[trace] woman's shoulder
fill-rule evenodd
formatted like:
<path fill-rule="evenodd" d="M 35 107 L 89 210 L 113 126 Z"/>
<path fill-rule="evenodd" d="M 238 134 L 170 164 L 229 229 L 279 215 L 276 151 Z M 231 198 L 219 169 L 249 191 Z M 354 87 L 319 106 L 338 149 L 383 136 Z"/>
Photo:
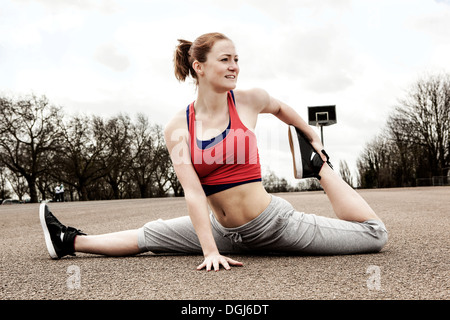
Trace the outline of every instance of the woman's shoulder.
<path fill-rule="evenodd" d="M 165 135 L 170 135 L 175 131 L 186 131 L 187 134 L 188 132 L 186 113 L 186 109 L 185 108 L 176 112 L 173 117 L 169 120 L 164 129 Z"/>
<path fill-rule="evenodd" d="M 253 89 L 241 90 L 237 90 L 233 91 L 235 96 L 237 106 L 238 105 L 242 105 L 257 110 L 258 112 L 263 109 L 270 103 L 270 96 L 265 89 L 257 88 L 251 88 Z"/>

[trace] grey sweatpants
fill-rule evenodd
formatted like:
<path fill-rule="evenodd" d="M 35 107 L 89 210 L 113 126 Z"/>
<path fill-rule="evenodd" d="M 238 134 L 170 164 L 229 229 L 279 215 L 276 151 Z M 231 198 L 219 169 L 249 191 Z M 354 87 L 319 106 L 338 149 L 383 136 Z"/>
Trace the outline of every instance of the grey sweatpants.
<path fill-rule="evenodd" d="M 379 252 L 387 242 L 387 231 L 383 223 L 377 220 L 370 220 L 363 222 L 352 222 L 308 214 L 295 210 L 290 203 L 279 197 L 272 195 L 272 199 L 268 207 L 257 217 L 244 225 L 234 228 L 226 228 L 220 225 L 212 213 L 210 215 L 213 235 L 220 254 L 264 253 L 271 254 L 295 254 L 328 255 Z M 201 254 L 202 250 L 197 236 L 189 216 L 185 216 L 168 220 L 158 220 L 147 223 L 139 229 L 138 242 L 139 247 L 143 252 L 148 251 L 155 253 L 184 253 Z"/>

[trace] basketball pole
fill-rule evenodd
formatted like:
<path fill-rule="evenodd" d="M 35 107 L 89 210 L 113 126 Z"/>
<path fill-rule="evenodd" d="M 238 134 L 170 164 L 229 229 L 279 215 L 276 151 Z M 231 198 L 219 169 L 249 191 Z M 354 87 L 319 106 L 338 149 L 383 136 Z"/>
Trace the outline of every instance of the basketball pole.
<path fill-rule="evenodd" d="M 323 125 L 320 124 L 321 138 L 322 145 L 324 146 L 323 131 Z"/>

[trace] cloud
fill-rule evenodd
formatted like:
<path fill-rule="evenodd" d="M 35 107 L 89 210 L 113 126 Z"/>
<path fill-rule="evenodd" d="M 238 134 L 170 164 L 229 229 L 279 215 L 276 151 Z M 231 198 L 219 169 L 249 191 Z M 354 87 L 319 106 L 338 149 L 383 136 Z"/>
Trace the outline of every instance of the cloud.
<path fill-rule="evenodd" d="M 284 76 L 299 79 L 306 88 L 316 92 L 330 92 L 341 91 L 353 84 L 353 75 L 358 73 L 357 59 L 353 54 L 348 45 L 346 37 L 342 30 L 333 24 L 329 24 L 319 28 L 310 29 L 304 28 L 290 31 L 285 34 L 279 46 L 284 52 L 279 60 L 280 64 L 279 66 Z"/>
<path fill-rule="evenodd" d="M 118 11 L 118 6 L 116 1 L 110 0 L 98 0 L 94 1 L 90 0 L 63 0 L 65 1 L 57 0 L 13 0 L 16 2 L 26 4 L 39 4 L 54 12 L 62 10 L 71 10 L 75 9 L 88 11 L 91 10 L 97 10 L 104 13 L 112 13 Z"/>
<path fill-rule="evenodd" d="M 264 1 L 248 0 L 241 2 L 226 14 L 228 23 L 223 30 L 235 43 L 240 56 L 241 72 L 241 79 L 251 79 L 258 83 L 267 82 L 276 79 L 282 79 L 289 82 L 297 82 L 304 89 L 319 93 L 330 92 L 339 92 L 351 86 L 362 68 L 358 65 L 357 53 L 353 49 L 349 40 L 348 25 L 342 21 L 350 6 L 350 1 L 311 1 L 307 0 L 299 1 L 284 0 L 278 1 Z M 226 12 L 226 6 L 217 2 L 212 2 Z M 222 27 L 215 21 L 211 23 L 203 23 L 212 27 L 217 26 Z M 195 3 L 204 3 L 199 0 Z"/>
<path fill-rule="evenodd" d="M 112 69 L 112 70 L 120 72 L 126 70 L 130 66 L 130 62 L 128 57 L 124 54 L 119 53 L 119 51 L 116 45 L 109 43 L 101 45 L 97 48 L 94 54 L 95 60 Z"/>
<path fill-rule="evenodd" d="M 440 12 L 424 13 L 423 15 L 412 18 L 408 23 L 410 26 L 418 31 L 424 32 L 428 35 L 435 39 L 437 38 L 446 39 L 450 39 L 450 8 L 445 8 L 446 10 L 438 11 Z M 450 0 L 447 2 L 450 3 Z"/>
<path fill-rule="evenodd" d="M 247 30 L 236 39 L 237 50 L 240 55 L 242 74 L 248 77 L 259 81 L 266 80 L 282 79 L 289 82 L 295 82 L 305 90 L 317 93 L 338 92 L 344 90 L 353 84 L 354 80 L 361 72 L 361 68 L 354 50 L 352 50 L 344 30 L 332 24 L 318 28 L 296 27 L 274 29 L 271 33 L 253 34 Z"/>

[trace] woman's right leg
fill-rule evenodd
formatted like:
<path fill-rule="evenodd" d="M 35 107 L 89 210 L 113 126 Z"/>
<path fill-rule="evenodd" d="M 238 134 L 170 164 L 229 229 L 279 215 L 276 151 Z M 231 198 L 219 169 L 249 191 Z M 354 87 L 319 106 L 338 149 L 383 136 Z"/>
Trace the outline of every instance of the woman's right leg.
<path fill-rule="evenodd" d="M 160 219 L 146 223 L 143 227 L 138 230 L 138 246 L 141 251 L 150 251 L 154 253 L 175 253 L 202 254 L 202 249 L 195 230 L 189 216 L 185 216 L 166 220 Z M 230 253 L 234 251 L 232 243 L 229 239 L 223 236 L 216 228 L 212 227 L 212 233 L 220 253 Z M 210 219 L 213 219 L 213 215 L 210 213 Z"/>
<path fill-rule="evenodd" d="M 75 237 L 74 246 L 75 252 L 98 254 L 110 256 L 123 256 L 134 255 L 142 252 L 138 246 L 138 230 L 126 230 L 128 231 L 123 231 L 98 235 L 80 235 Z"/>
<path fill-rule="evenodd" d="M 82 235 L 76 237 L 74 245 L 76 252 L 99 254 L 110 256 L 121 256 L 132 255 L 147 251 L 158 253 L 202 253 L 201 247 L 189 216 L 184 216 L 167 220 L 159 219 L 146 223 L 142 228 L 99 235 L 86 236 Z"/>
<path fill-rule="evenodd" d="M 58 259 L 68 255 L 73 255 L 77 252 L 100 254 L 114 256 L 134 255 L 143 251 L 138 248 L 138 230 L 131 230 L 105 234 L 101 235 L 87 235 L 75 228 L 63 225 L 51 212 L 46 204 L 41 204 L 39 208 L 39 216 L 44 235 L 45 242 L 49 253 L 52 259 Z"/>
<path fill-rule="evenodd" d="M 46 204 L 42 204 L 39 208 L 39 214 L 41 225 L 43 229 L 45 242 L 49 253 L 52 259 L 58 259 L 68 255 L 73 255 L 77 252 L 96 254 L 111 256 L 126 256 L 133 255 L 147 251 L 151 251 L 155 253 L 203 253 L 195 231 L 189 216 L 182 217 L 166 220 L 159 219 L 145 224 L 142 228 L 98 235 L 87 235 L 75 228 L 63 225 L 50 211 Z M 220 250 L 227 252 L 232 251 L 233 248 L 229 240 L 225 238 L 213 228 L 213 235 Z"/>

